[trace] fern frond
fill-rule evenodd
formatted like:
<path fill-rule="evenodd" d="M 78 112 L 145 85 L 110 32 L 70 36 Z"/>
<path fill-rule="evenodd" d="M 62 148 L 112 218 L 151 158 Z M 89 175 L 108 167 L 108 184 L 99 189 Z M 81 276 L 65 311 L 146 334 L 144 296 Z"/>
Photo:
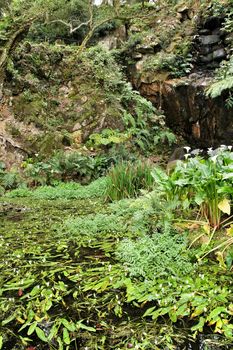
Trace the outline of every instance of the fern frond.
<path fill-rule="evenodd" d="M 233 88 L 233 76 L 229 76 L 219 81 L 215 82 L 207 89 L 206 94 L 206 95 L 212 97 L 210 98 L 215 98 L 221 95 L 224 90 L 229 90 Z"/>

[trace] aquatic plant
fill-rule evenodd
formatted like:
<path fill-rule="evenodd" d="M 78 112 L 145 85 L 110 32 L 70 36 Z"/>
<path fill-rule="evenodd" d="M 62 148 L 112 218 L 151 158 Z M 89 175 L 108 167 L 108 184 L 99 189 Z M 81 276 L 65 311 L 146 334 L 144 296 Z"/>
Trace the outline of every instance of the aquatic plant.
<path fill-rule="evenodd" d="M 152 165 L 146 162 L 138 161 L 133 163 L 129 162 L 122 162 L 116 165 L 109 171 L 108 175 L 108 179 L 106 193 L 106 198 L 111 201 L 118 200 L 123 198 L 136 197 L 140 194 L 140 190 L 145 189 L 152 189 L 153 185 L 153 179 L 151 175 Z"/>
<path fill-rule="evenodd" d="M 208 221 L 211 227 L 215 229 L 219 228 L 226 214 L 228 215 L 228 223 L 230 219 L 232 195 L 232 190 L 233 178 L 232 174 L 233 160 L 233 153 L 224 146 L 221 148 L 215 151 L 210 150 L 208 160 L 201 157 L 190 158 L 183 162 L 177 162 L 177 166 L 170 176 L 167 175 L 159 169 L 155 169 L 152 173 L 155 181 L 166 195 L 168 199 L 176 199 L 180 201 L 180 204 L 185 210 L 191 206 L 197 206 L 200 208 L 200 212 Z M 224 220 L 224 224 L 227 224 L 227 220 Z M 186 157 L 190 157 L 188 153 Z"/>
<path fill-rule="evenodd" d="M 173 275 L 174 276 L 186 275 L 192 271 L 193 267 L 187 254 L 186 247 L 187 249 L 187 242 L 184 235 L 180 236 L 174 232 L 165 232 L 167 233 L 154 232 L 152 236 L 144 235 L 135 240 L 129 239 L 122 240 L 119 245 L 116 252 L 117 258 L 122 262 L 130 276 L 139 278 L 142 277 L 147 280 L 153 280 L 155 279 Z"/>

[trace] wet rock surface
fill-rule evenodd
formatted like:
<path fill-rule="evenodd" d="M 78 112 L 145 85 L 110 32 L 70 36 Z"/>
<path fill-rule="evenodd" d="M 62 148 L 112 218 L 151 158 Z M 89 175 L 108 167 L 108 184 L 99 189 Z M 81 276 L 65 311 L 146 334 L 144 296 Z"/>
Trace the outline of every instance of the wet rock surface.
<path fill-rule="evenodd" d="M 213 100 L 205 96 L 205 90 L 212 79 L 212 77 L 201 72 L 198 72 L 181 79 L 173 79 L 164 81 L 163 83 L 154 81 L 153 83 L 142 83 L 139 89 L 141 94 L 149 99 L 156 105 L 160 105 L 161 109 L 165 111 L 166 119 L 168 126 L 176 132 L 184 137 L 192 144 L 203 147 L 216 146 L 222 143 L 229 145 L 232 143 L 233 129 L 233 122 L 232 118 L 233 112 L 232 108 L 228 109 L 226 106 L 224 96 Z"/>

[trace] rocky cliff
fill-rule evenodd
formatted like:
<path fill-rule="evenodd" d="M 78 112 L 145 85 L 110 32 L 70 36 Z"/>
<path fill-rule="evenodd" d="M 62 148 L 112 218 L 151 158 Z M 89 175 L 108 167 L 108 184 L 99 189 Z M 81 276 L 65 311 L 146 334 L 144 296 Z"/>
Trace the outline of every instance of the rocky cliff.
<path fill-rule="evenodd" d="M 227 93 L 213 99 L 206 96 L 206 90 L 213 80 L 215 71 L 223 61 L 230 58 L 232 47 L 232 34 L 224 30 L 224 18 L 220 15 L 215 15 L 212 7 L 210 6 L 208 15 L 204 15 L 191 6 L 185 5 L 177 8 L 172 17 L 167 16 L 164 22 L 158 20 L 150 24 L 150 34 L 141 39 L 140 43 L 133 46 L 132 57 L 134 63 L 130 65 L 129 74 L 134 87 L 139 90 L 141 94 L 150 100 L 165 113 L 168 126 L 177 133 L 182 135 L 187 141 L 194 145 L 203 147 L 216 146 L 222 143 L 231 144 L 233 137 L 233 109 L 226 104 Z M 167 38 L 160 38 L 162 29 Z M 160 29 L 167 22 L 167 28 Z M 141 29 L 137 28 L 139 34 Z"/>

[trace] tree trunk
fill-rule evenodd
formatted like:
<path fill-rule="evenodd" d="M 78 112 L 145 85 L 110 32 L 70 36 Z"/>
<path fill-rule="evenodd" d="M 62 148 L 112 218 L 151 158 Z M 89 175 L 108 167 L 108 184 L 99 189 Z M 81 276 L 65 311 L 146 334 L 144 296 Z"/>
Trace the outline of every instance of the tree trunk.
<path fill-rule="evenodd" d="M 105 23 L 106 23 L 113 19 L 114 18 L 110 18 L 106 19 L 97 24 L 91 28 L 90 29 L 86 36 L 79 47 L 78 52 L 78 54 L 82 52 L 85 48 L 87 44 L 92 37 L 96 29 Z"/>

